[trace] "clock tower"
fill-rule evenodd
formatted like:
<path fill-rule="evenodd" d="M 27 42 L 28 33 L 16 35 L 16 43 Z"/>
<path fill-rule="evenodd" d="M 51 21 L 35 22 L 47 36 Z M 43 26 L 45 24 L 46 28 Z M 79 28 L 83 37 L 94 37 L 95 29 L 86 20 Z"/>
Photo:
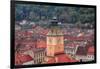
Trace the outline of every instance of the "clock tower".
<path fill-rule="evenodd" d="M 57 54 L 65 53 L 64 52 L 64 37 L 62 32 L 58 24 L 57 18 L 55 17 L 54 17 L 51 22 L 50 26 L 50 30 L 47 34 L 47 56 L 49 56 L 53 57 Z"/>

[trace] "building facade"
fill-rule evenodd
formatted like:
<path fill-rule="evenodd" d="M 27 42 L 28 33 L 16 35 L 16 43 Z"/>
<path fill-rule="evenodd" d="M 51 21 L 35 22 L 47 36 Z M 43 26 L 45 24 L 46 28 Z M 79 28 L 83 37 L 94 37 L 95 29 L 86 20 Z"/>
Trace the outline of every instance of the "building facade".
<path fill-rule="evenodd" d="M 57 23 L 58 23 L 56 19 L 53 19 L 53 21 L 51 23 L 50 29 L 51 28 L 49 32 L 47 34 L 47 56 L 55 56 L 57 54 L 64 53 L 64 39 L 63 34 L 61 30 L 58 26 Z"/>

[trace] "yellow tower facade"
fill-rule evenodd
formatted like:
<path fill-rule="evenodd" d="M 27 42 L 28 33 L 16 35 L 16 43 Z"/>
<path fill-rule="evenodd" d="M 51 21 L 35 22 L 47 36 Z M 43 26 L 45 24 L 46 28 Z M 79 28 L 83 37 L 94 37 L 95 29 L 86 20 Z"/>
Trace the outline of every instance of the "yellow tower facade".
<path fill-rule="evenodd" d="M 51 26 L 51 28 L 47 35 L 47 56 L 52 56 L 52 57 L 56 55 L 57 54 L 65 53 L 64 52 L 64 37 L 62 32 L 60 28 L 56 25 L 55 26 Z"/>

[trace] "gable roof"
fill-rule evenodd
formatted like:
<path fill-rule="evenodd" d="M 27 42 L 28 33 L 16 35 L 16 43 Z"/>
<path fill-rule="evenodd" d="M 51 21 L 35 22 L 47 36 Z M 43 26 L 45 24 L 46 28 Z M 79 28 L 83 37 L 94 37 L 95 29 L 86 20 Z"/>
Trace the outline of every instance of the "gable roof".
<path fill-rule="evenodd" d="M 72 62 L 79 62 L 77 60 L 73 59 L 66 54 L 61 54 L 57 55 L 55 57 L 51 58 L 46 62 L 49 63 L 66 63 L 69 62 L 67 63 Z"/>
<path fill-rule="evenodd" d="M 31 56 L 23 54 L 17 53 L 15 55 L 15 64 L 20 64 L 33 60 L 33 58 Z"/>

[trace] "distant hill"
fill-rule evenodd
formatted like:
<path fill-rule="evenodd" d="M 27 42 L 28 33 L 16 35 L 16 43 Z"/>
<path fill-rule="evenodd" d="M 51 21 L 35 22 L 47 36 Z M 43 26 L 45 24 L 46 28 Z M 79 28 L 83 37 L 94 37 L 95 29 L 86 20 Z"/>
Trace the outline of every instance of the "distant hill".
<path fill-rule="evenodd" d="M 69 7 L 65 6 L 61 7 L 63 6 L 57 7 L 59 6 L 54 6 L 40 5 L 36 5 L 32 4 L 34 5 L 30 4 L 32 5 L 26 4 L 28 5 L 22 4 L 16 4 L 15 15 L 16 15 L 15 18 L 16 16 L 16 21 L 20 21 L 24 19 L 31 21 L 37 22 L 40 21 L 50 20 L 53 16 L 57 16 L 59 21 L 66 23 L 74 23 L 78 22 L 83 23 L 94 23 L 95 21 L 95 9 L 94 8 L 90 8 L 78 7 Z"/>

